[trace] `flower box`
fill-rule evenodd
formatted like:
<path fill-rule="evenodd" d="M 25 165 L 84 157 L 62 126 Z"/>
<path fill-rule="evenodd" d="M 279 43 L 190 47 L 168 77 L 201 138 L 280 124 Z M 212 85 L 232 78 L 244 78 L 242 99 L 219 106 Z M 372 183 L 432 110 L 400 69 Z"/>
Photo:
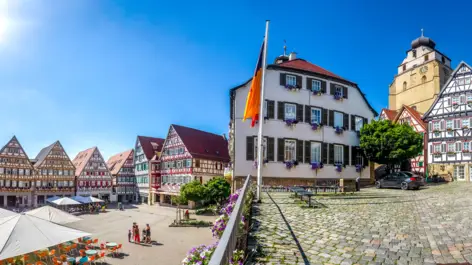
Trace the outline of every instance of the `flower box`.
<path fill-rule="evenodd" d="M 311 165 L 311 169 L 313 170 L 322 169 L 323 167 L 323 163 L 319 162 L 312 162 Z"/>
<path fill-rule="evenodd" d="M 342 167 L 343 169 L 342 164 L 335 164 L 335 171 L 338 172 L 342 172 Z"/>
<path fill-rule="evenodd" d="M 433 155 L 437 155 L 435 156 L 440 155 L 443 153 L 439 152 L 433 152 Z"/>
<path fill-rule="evenodd" d="M 451 131 L 454 130 L 450 127 L 447 127 L 446 129 L 447 131 Z"/>
<path fill-rule="evenodd" d="M 316 123 L 312 123 L 311 125 L 311 129 L 315 131 L 321 128 L 323 126 L 320 124 Z"/>
<path fill-rule="evenodd" d="M 296 125 L 298 122 L 298 120 L 294 119 L 286 119 L 285 121 L 286 125 L 291 127 Z"/>
<path fill-rule="evenodd" d="M 339 93 L 335 93 L 333 96 L 334 100 L 342 101 L 343 99 L 342 95 Z"/>
<path fill-rule="evenodd" d="M 470 151 L 466 149 L 462 150 L 462 153 L 469 153 Z"/>
<path fill-rule="evenodd" d="M 258 165 L 258 161 L 256 159 L 253 163 L 253 167 L 257 169 Z M 268 159 L 264 159 L 263 162 L 263 166 L 264 166 L 269 162 Z"/>
<path fill-rule="evenodd" d="M 313 90 L 312 93 L 313 95 L 320 96 L 324 93 L 321 92 L 321 90 Z"/>
<path fill-rule="evenodd" d="M 441 131 L 437 129 L 435 129 L 434 128 L 433 133 L 440 133 Z"/>
<path fill-rule="evenodd" d="M 300 87 L 291 85 L 285 85 L 285 88 L 290 91 L 296 91 L 300 90 Z"/>
<path fill-rule="evenodd" d="M 297 166 L 298 165 L 298 161 L 294 160 L 290 161 L 286 161 L 285 164 L 285 165 L 287 169 L 291 169 Z"/>
<path fill-rule="evenodd" d="M 456 152 L 450 151 L 449 152 L 448 150 L 447 155 L 452 155 L 456 154 Z"/>
<path fill-rule="evenodd" d="M 338 134 L 342 134 L 344 130 L 344 128 L 342 127 L 337 126 L 333 129 L 335 129 L 335 133 Z"/>
<path fill-rule="evenodd" d="M 361 172 L 363 168 L 363 166 L 359 164 L 357 164 L 356 166 L 355 164 L 356 172 Z"/>
<path fill-rule="evenodd" d="M 467 126 L 463 126 L 462 129 L 469 129 L 469 127 Z"/>

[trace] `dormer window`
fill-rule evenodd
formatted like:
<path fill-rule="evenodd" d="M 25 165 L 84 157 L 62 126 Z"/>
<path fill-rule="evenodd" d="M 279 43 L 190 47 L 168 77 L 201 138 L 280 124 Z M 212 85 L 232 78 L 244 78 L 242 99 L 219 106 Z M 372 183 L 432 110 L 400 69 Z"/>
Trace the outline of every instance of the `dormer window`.
<path fill-rule="evenodd" d="M 292 75 L 286 75 L 286 84 L 287 86 L 291 86 L 296 87 L 297 83 L 296 80 L 296 76 Z"/>
<path fill-rule="evenodd" d="M 417 56 L 416 50 L 412 50 L 412 55 L 415 59 Z"/>

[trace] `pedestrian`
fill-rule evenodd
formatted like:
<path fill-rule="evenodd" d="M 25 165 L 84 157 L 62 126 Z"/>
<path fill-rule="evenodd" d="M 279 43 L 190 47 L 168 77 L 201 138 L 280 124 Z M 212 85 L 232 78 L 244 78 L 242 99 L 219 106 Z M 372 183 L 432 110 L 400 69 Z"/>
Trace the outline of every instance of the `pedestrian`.
<path fill-rule="evenodd" d="M 148 241 L 146 241 L 149 245 L 151 242 L 151 230 L 149 224 L 146 224 L 146 240 Z"/>
<path fill-rule="evenodd" d="M 131 242 L 131 238 L 132 234 L 131 230 L 129 230 L 128 235 L 128 241 Z"/>
<path fill-rule="evenodd" d="M 135 243 L 140 243 L 140 231 L 138 226 L 136 223 L 135 228 L 135 232 L 134 230 L 135 235 L 134 239 Z"/>
<path fill-rule="evenodd" d="M 146 236 L 147 232 L 146 234 L 146 229 L 145 227 L 142 231 L 142 242 L 146 243 L 147 241 L 147 237 Z"/>

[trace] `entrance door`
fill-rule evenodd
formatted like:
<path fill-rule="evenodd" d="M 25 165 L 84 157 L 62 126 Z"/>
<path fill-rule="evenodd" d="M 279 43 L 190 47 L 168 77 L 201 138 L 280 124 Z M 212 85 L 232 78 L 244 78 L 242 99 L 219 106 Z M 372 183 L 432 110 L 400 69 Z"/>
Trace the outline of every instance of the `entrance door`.
<path fill-rule="evenodd" d="M 6 198 L 2 195 L 0 195 L 0 207 L 3 207 L 5 203 L 4 198 Z"/>
<path fill-rule="evenodd" d="M 10 207 L 15 207 L 16 205 L 16 196 L 7 196 L 7 206 Z"/>

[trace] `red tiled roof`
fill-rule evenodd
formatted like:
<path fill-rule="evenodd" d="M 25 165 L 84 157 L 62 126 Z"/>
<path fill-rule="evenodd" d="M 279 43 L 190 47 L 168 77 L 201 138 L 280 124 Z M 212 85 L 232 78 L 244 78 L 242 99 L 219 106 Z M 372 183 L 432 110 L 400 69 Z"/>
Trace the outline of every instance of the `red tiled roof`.
<path fill-rule="evenodd" d="M 80 152 L 79 152 L 73 160 L 72 162 L 76 168 L 76 170 L 75 175 L 78 176 L 81 174 L 84 168 L 94 152 L 97 147 L 93 147 Z"/>
<path fill-rule="evenodd" d="M 199 130 L 178 125 L 171 125 L 184 144 L 188 151 L 194 158 L 198 158 L 229 162 L 230 160 L 228 149 L 228 142 L 223 136 Z"/>
<path fill-rule="evenodd" d="M 135 150 L 132 149 L 128 150 L 110 157 L 107 162 L 107 165 L 112 175 L 116 175 L 123 166 L 128 158 L 133 155 L 134 151 Z"/>
<path fill-rule="evenodd" d="M 386 108 L 382 109 L 382 112 L 385 112 L 386 115 L 389 120 L 393 121 L 397 115 L 398 114 L 395 110 L 385 109 Z"/>
<path fill-rule="evenodd" d="M 414 119 L 416 119 L 419 124 L 425 129 L 426 129 L 426 125 L 422 119 L 422 117 L 420 113 L 412 108 L 408 106 L 404 105 L 403 105 L 401 110 L 400 110 L 399 114 L 405 109 L 409 112 Z M 397 120 L 399 117 L 399 115 L 397 115 Z"/>
<path fill-rule="evenodd" d="M 152 159 L 155 154 L 155 152 L 161 152 L 165 139 L 161 138 L 148 137 L 144 136 L 138 136 L 138 139 L 140 143 L 144 153 L 148 161 Z"/>
<path fill-rule="evenodd" d="M 349 81 L 325 69 L 317 65 L 311 63 L 302 59 L 296 59 L 288 61 L 282 63 L 277 66 L 282 67 L 284 67 L 288 68 L 301 70 L 316 73 L 327 76 L 343 80 L 351 83 L 353 83 Z"/>

